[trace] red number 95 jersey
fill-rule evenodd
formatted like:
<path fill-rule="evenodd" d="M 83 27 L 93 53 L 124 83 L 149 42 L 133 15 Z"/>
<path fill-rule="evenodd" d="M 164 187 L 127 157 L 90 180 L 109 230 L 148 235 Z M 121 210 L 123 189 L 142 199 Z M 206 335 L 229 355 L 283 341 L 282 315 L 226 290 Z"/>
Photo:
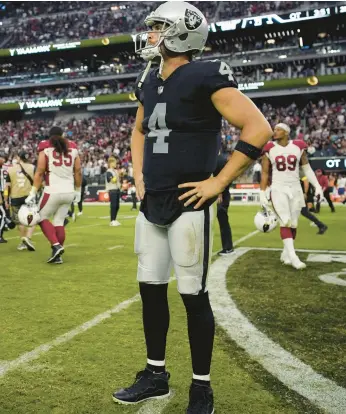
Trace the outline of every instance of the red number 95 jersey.
<path fill-rule="evenodd" d="M 45 188 L 45 192 L 50 194 L 55 193 L 74 193 L 74 162 L 78 155 L 78 151 L 74 142 L 68 141 L 68 154 L 60 154 L 53 148 L 49 141 L 42 141 L 39 145 L 38 150 L 39 152 L 43 151 L 46 157 L 47 163 L 47 169 L 45 177 L 46 186 Z"/>

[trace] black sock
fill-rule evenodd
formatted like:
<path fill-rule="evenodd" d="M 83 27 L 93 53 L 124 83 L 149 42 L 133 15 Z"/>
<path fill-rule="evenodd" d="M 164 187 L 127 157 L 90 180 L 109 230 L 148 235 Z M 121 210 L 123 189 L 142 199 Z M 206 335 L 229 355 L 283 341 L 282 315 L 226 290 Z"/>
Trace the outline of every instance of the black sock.
<path fill-rule="evenodd" d="M 168 284 L 155 285 L 153 284 L 139 283 L 140 291 L 143 307 L 143 321 L 144 331 L 147 349 L 147 358 L 153 361 L 165 361 L 166 339 L 169 326 L 169 318 L 170 320 L 167 293 Z M 154 372 L 165 372 L 165 366 L 157 366 L 153 364 L 148 364 L 147 368 Z"/>
<path fill-rule="evenodd" d="M 210 370 L 215 330 L 215 325 L 213 313 L 210 305 L 208 292 L 198 295 L 181 295 L 187 312 L 188 330 L 193 370 L 193 374 L 202 376 L 210 374 Z M 207 383 L 209 381 L 202 381 L 203 383 Z"/>

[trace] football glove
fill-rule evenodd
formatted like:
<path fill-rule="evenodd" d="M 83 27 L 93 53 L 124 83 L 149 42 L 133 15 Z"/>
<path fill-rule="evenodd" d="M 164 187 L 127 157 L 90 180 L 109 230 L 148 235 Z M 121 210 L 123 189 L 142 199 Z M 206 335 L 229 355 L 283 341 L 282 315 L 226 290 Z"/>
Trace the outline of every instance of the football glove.
<path fill-rule="evenodd" d="M 315 192 L 315 196 L 318 201 L 322 201 L 323 198 L 324 200 L 324 196 L 323 189 L 319 186 L 320 187 L 316 187 Z"/>
<path fill-rule="evenodd" d="M 34 187 L 32 187 L 30 192 L 28 196 L 25 200 L 25 204 L 32 204 L 36 203 L 36 201 L 37 189 Z"/>
<path fill-rule="evenodd" d="M 269 201 L 266 195 L 266 192 L 262 190 L 260 192 L 260 204 L 263 209 L 268 209 L 269 205 Z"/>
<path fill-rule="evenodd" d="M 81 188 L 76 188 L 75 191 L 74 195 L 74 199 L 73 202 L 77 204 L 81 201 Z"/>

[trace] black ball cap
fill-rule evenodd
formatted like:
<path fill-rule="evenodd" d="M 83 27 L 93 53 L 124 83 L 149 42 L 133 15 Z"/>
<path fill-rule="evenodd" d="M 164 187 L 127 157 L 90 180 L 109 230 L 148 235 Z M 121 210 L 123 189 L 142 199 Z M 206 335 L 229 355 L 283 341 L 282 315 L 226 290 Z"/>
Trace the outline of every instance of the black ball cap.
<path fill-rule="evenodd" d="M 18 154 L 20 159 L 24 161 L 25 161 L 29 160 L 30 156 L 30 154 L 25 151 L 22 151 Z"/>

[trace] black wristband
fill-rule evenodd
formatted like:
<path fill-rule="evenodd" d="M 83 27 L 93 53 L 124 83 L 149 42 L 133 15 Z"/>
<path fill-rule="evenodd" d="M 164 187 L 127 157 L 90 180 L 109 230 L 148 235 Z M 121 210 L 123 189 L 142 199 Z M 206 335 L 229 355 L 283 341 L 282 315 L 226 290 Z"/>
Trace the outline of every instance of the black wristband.
<path fill-rule="evenodd" d="M 262 153 L 262 149 L 256 147 L 251 144 L 247 143 L 243 141 L 239 140 L 235 148 L 237 151 L 241 152 L 253 160 L 257 160 L 261 155 Z"/>

